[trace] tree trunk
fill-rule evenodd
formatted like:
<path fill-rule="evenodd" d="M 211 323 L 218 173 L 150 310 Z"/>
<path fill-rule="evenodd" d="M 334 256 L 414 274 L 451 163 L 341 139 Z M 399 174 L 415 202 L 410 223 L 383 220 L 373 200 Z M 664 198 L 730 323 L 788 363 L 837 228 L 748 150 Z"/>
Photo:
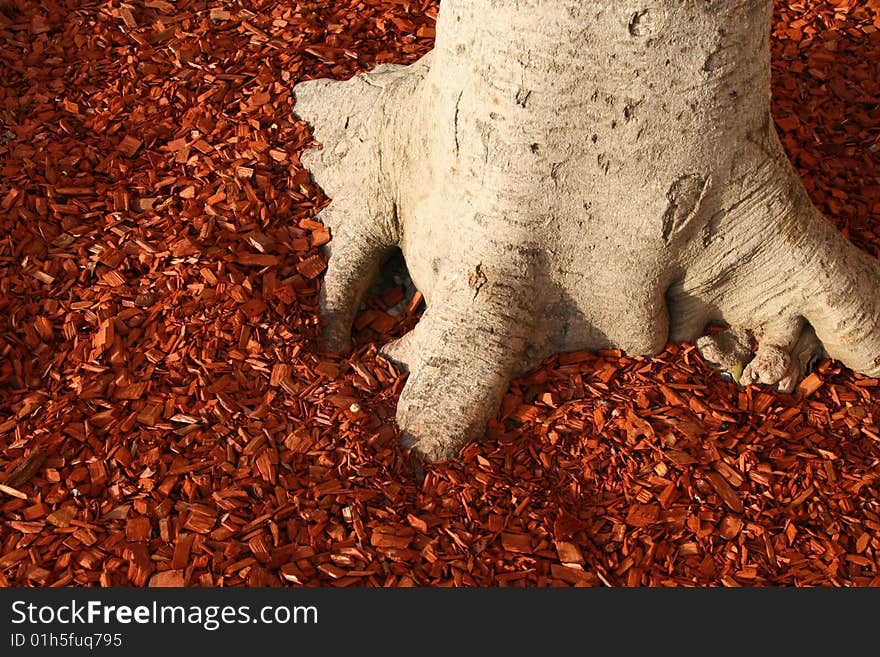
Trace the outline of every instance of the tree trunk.
<path fill-rule="evenodd" d="M 861 373 L 880 376 L 880 270 L 876 261 L 853 246 L 814 208 L 779 142 L 770 115 L 770 0 L 621 0 L 444 0 L 439 15 L 435 50 L 410 67 L 385 66 L 347 81 L 314 80 L 296 86 L 297 113 L 312 124 L 323 149 L 305 152 L 303 160 L 332 201 L 321 216 L 333 234 L 322 300 L 327 348 L 347 349 L 352 320 L 385 252 L 398 245 L 428 308 L 415 330 L 384 350 L 410 373 L 397 408 L 404 441 L 432 460 L 451 458 L 464 443 L 482 434 L 512 379 L 555 352 L 615 347 L 633 355 L 659 353 L 668 340 L 696 341 L 706 359 L 730 371 L 746 365 L 741 381 L 792 390 L 819 349 Z M 728 325 L 725 333 L 699 338 L 711 322 Z"/>

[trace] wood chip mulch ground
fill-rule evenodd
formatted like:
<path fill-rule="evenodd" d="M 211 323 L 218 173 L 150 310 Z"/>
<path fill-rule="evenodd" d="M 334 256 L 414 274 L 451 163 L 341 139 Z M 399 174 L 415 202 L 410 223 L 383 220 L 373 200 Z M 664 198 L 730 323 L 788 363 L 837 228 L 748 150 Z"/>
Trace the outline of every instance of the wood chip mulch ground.
<path fill-rule="evenodd" d="M 310 133 L 293 118 L 292 84 L 304 78 L 349 76 L 384 62 L 412 62 L 431 48 L 438 3 L 425 0 L 295 2 L 0 0 L 0 586 L 441 585 L 862 586 L 880 584 L 880 384 L 826 361 L 791 397 L 724 381 L 707 367 L 690 345 L 672 345 L 657 359 L 625 358 L 614 352 L 559 355 L 513 385 L 484 440 L 467 448 L 458 462 L 429 467 L 424 483 L 412 478 L 392 417 L 402 376 L 376 354 L 374 346 L 414 325 L 419 307 L 396 286 L 373 298 L 357 320 L 356 354 L 344 359 L 315 348 L 317 290 L 325 264 L 319 249 L 330 237 L 313 218 L 325 201 L 298 160 Z M 880 5 L 878 0 L 778 2 L 773 32 L 775 120 L 815 202 L 859 247 L 880 256 Z"/>

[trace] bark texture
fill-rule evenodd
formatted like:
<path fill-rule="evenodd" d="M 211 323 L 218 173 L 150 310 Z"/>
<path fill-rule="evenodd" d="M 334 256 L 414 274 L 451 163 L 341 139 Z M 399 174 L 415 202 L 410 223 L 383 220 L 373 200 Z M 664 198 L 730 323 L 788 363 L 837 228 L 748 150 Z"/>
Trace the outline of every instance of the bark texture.
<path fill-rule="evenodd" d="M 297 115 L 311 123 L 322 148 L 305 152 L 303 160 L 332 201 L 321 216 L 332 232 L 329 265 L 322 291 L 326 347 L 340 351 L 349 347 L 351 322 L 386 252 L 398 245 L 428 308 L 415 330 L 385 348 L 386 355 L 410 371 L 397 408 L 405 442 L 432 460 L 452 458 L 463 444 L 481 434 L 512 379 L 555 352 L 616 347 L 632 355 L 659 353 L 668 340 L 695 341 L 708 360 L 729 371 L 745 366 L 740 383 L 762 383 L 790 392 L 821 350 L 859 372 L 880 376 L 880 268 L 875 260 L 852 245 L 814 208 L 779 142 L 770 115 L 770 0 L 621 0 L 444 0 L 438 17 L 436 49 L 411 67 L 385 66 L 347 81 L 316 80 L 296 86 Z M 712 321 L 730 327 L 719 335 L 700 337 Z"/>

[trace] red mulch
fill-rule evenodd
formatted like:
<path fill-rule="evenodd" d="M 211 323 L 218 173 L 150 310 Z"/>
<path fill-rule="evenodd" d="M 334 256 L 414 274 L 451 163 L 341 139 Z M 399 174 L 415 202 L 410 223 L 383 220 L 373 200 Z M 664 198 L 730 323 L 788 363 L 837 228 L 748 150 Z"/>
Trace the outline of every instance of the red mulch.
<path fill-rule="evenodd" d="M 432 46 L 436 1 L 253 2 L 0 0 L 0 487 L 0 585 L 113 585 L 878 585 L 880 442 L 878 384 L 827 361 L 795 397 L 736 386 L 711 372 L 690 345 L 673 345 L 655 360 L 583 353 L 553 357 L 540 370 L 514 383 L 485 439 L 465 449 L 460 461 L 431 467 L 423 484 L 412 479 L 397 441 L 393 412 L 402 377 L 374 353 L 376 344 L 414 324 L 412 310 L 400 320 L 383 312 L 401 298 L 398 290 L 374 301 L 358 320 L 357 353 L 347 360 L 315 349 L 317 289 L 324 264 L 317 248 L 329 237 L 311 218 L 325 202 L 298 161 L 309 132 L 293 119 L 292 84 L 305 77 L 346 77 L 382 62 L 412 62 Z M 880 4 L 877 0 L 782 3 L 773 29 L 775 117 L 814 200 L 863 249 L 880 254 Z"/>

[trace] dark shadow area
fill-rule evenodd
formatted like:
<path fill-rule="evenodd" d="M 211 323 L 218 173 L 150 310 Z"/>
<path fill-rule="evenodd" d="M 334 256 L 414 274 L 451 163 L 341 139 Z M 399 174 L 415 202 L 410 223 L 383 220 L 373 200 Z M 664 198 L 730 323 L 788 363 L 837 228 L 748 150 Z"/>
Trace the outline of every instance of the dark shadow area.
<path fill-rule="evenodd" d="M 385 342 L 390 338 L 399 337 L 413 328 L 424 311 L 425 303 L 420 293 L 416 299 L 417 291 L 407 267 L 402 251 L 395 246 L 386 256 L 381 265 L 377 276 L 367 293 L 354 323 L 352 334 L 353 341 L 357 345 L 373 342 Z"/>

